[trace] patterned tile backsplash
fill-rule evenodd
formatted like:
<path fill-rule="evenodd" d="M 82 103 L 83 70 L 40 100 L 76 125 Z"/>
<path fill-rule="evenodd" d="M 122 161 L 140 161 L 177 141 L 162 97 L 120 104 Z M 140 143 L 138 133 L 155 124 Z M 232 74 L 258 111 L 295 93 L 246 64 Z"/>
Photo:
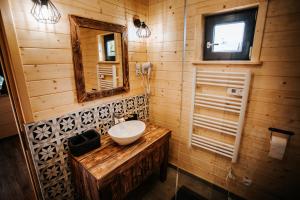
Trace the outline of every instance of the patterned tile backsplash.
<path fill-rule="evenodd" d="M 71 172 L 68 157 L 68 138 L 77 134 L 83 133 L 82 131 L 92 128 L 96 128 L 102 135 L 106 134 L 108 129 L 112 126 L 112 117 L 113 113 L 126 117 L 134 113 L 137 114 L 140 120 L 144 120 L 148 119 L 148 114 L 149 108 L 148 99 L 145 95 L 141 95 L 118 100 L 113 102 L 93 107 L 48 120 L 41 121 L 25 125 L 26 133 L 36 170 L 39 180 L 44 199 L 74 199 L 74 191 L 71 178 Z"/>

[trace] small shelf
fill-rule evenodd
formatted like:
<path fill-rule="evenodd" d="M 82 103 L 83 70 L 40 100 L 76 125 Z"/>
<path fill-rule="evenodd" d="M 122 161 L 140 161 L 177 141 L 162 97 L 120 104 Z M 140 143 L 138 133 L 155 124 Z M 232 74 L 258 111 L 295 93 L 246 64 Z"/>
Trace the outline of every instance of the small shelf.
<path fill-rule="evenodd" d="M 121 62 L 117 61 L 99 61 L 98 64 L 118 64 Z"/>
<path fill-rule="evenodd" d="M 238 60 L 234 61 L 236 60 L 219 60 L 221 61 L 217 60 L 215 61 L 213 60 L 209 60 L 205 61 L 196 61 L 192 62 L 192 64 L 197 65 L 262 65 L 262 61 L 250 61 Z"/>

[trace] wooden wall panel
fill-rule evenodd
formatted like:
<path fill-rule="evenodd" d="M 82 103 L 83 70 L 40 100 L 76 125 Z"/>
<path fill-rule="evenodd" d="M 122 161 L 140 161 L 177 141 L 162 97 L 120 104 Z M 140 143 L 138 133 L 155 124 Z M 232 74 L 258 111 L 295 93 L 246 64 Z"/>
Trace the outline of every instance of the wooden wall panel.
<path fill-rule="evenodd" d="M 1 28 L 6 37 L 2 38 L 3 40 L 3 44 L 1 44 L 1 47 L 6 48 L 7 54 L 9 54 L 10 58 L 6 58 L 12 66 L 6 66 L 11 69 L 11 73 L 10 73 L 12 77 L 8 77 L 11 81 L 15 82 L 15 89 L 11 89 L 14 94 L 14 99 L 19 99 L 19 105 L 16 106 L 18 111 L 17 114 L 20 121 L 32 121 L 33 117 L 28 94 L 27 88 L 25 82 L 25 78 L 20 54 L 17 40 L 15 26 L 14 21 L 11 10 L 11 6 L 9 0 L 2 0 L 0 3 L 0 9 L 3 26 Z M 23 128 L 20 129 L 23 131 Z"/>
<path fill-rule="evenodd" d="M 182 66 L 183 32 L 183 21 L 184 17 L 183 12 L 183 1 L 167 1 L 161 0 L 159 1 L 149 0 L 149 27 L 151 27 L 152 34 L 148 41 L 147 47 L 148 51 L 148 59 L 153 65 L 153 72 L 151 75 L 151 86 L 150 109 L 150 119 L 157 124 L 173 129 L 170 150 L 170 159 L 171 163 L 176 164 L 175 160 L 177 160 L 179 155 L 178 154 L 179 146 L 177 138 L 180 136 L 180 124 L 181 89 Z"/>
<path fill-rule="evenodd" d="M 43 80 L 47 80 L 57 78 L 73 78 L 74 80 L 73 65 L 71 64 L 47 64 L 39 65 L 35 64 L 33 65 L 23 65 L 24 70 L 25 78 L 27 82 L 32 81 Z"/>
<path fill-rule="evenodd" d="M 233 0 L 187 0 L 187 21 L 185 59 L 182 63 L 183 51 L 183 25 L 184 1 L 149 0 L 149 19 L 152 35 L 147 44 L 149 62 L 153 62 L 152 89 L 150 103 L 150 118 L 156 123 L 173 129 L 170 151 L 170 162 L 185 170 L 210 182 L 220 186 L 248 199 L 293 199 L 298 192 L 295 186 L 300 178 L 299 168 L 300 164 L 300 135 L 299 131 L 300 121 L 299 114 L 300 94 L 299 89 L 300 81 L 299 54 L 300 44 L 298 38 L 300 27 L 299 21 L 300 5 L 299 1 L 293 0 L 270 0 L 267 15 L 261 51 L 261 59 L 264 63 L 260 66 L 234 65 L 196 65 L 202 69 L 225 69 L 229 70 L 242 69 L 249 69 L 253 72 L 248 106 L 238 162 L 232 165 L 229 159 L 198 148 L 189 148 L 188 143 L 188 133 L 190 122 L 192 83 L 192 69 L 197 66 L 192 64 L 197 47 L 195 33 L 197 15 L 204 10 L 216 10 L 223 9 L 225 4 L 230 7 L 237 7 L 255 3 L 256 0 L 239 1 Z M 268 157 L 270 135 L 268 130 L 271 126 L 293 131 L 297 134 L 291 140 L 286 151 L 286 156 L 282 162 Z M 237 179 L 233 181 L 226 182 L 227 171 L 232 166 Z M 249 188 L 241 183 L 244 176 L 251 178 L 254 182 Z"/>
<path fill-rule="evenodd" d="M 72 58 L 68 15 L 72 14 L 104 21 L 128 26 L 128 43 L 129 53 L 130 73 L 133 77 L 135 71 L 134 62 L 147 62 L 146 40 L 141 39 L 136 36 L 136 30 L 132 23 L 132 17 L 136 14 L 140 16 L 143 20 L 147 20 L 148 12 L 148 1 L 120 0 L 116 0 L 112 1 L 108 0 L 93 0 L 88 2 L 81 0 L 55 0 L 53 1 L 62 15 L 61 20 L 56 24 L 46 24 L 38 23 L 30 13 L 31 8 L 33 4 L 32 1 L 27 1 L 11 0 L 11 8 L 13 14 L 19 48 L 22 60 L 24 73 L 28 90 L 33 118 L 33 121 L 41 120 L 56 116 L 62 115 L 87 106 L 91 106 L 126 96 L 144 92 L 139 78 L 130 77 L 130 92 L 120 95 L 81 104 L 77 103 Z M 31 122 L 30 118 L 27 122 Z"/>
<path fill-rule="evenodd" d="M 98 49 L 98 40 L 97 35 L 98 35 L 105 31 L 84 28 L 80 28 L 81 51 L 82 53 L 82 60 L 84 68 L 84 74 L 86 91 L 92 91 L 93 89 L 98 90 L 97 73 L 97 64 L 99 60 Z"/>

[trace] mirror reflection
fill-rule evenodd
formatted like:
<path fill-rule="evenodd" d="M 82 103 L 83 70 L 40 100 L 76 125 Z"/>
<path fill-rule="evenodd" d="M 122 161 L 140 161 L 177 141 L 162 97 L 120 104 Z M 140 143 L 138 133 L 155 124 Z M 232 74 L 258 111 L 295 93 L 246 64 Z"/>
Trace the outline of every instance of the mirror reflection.
<path fill-rule="evenodd" d="M 108 90 L 119 87 L 123 87 L 122 52 L 122 40 L 121 33 L 99 30 L 88 28 L 80 27 L 80 41 L 82 57 L 82 61 L 84 74 L 85 86 L 86 92 L 91 92 L 95 91 Z"/>

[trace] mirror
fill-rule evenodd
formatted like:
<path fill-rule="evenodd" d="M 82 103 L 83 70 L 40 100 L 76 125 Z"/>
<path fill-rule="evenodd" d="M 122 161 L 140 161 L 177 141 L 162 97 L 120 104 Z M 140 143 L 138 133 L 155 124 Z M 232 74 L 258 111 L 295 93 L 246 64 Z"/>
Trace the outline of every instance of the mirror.
<path fill-rule="evenodd" d="M 123 86 L 122 56 L 121 33 L 91 29 L 87 28 L 80 27 L 79 30 L 80 37 L 83 68 L 85 80 L 85 85 L 87 93 L 88 92 L 98 91 L 111 89 Z"/>
<path fill-rule="evenodd" d="M 71 35 L 73 54 L 73 58 L 78 101 L 82 102 L 104 97 L 115 95 L 129 90 L 127 50 L 127 32 L 125 26 L 103 22 L 71 15 L 69 18 L 71 26 Z"/>

